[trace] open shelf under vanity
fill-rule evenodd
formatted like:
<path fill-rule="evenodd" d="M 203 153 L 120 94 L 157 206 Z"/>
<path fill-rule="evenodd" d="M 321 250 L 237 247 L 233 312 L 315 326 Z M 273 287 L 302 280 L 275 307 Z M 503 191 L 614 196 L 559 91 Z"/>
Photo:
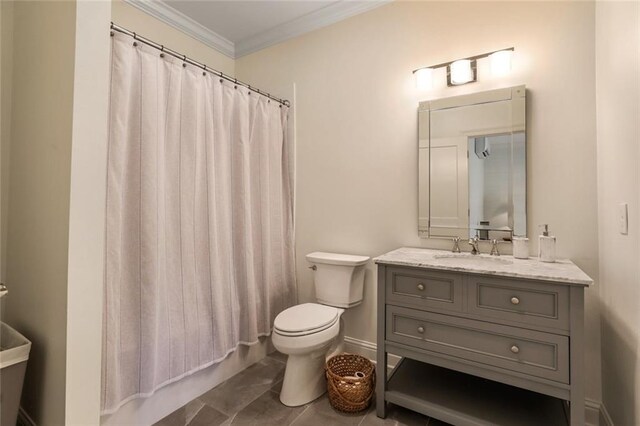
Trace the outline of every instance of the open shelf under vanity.
<path fill-rule="evenodd" d="M 404 357 L 390 374 L 384 400 L 453 424 L 493 425 L 498 426 L 565 426 L 569 424 L 563 400 L 549 396 L 425 363 Z"/>

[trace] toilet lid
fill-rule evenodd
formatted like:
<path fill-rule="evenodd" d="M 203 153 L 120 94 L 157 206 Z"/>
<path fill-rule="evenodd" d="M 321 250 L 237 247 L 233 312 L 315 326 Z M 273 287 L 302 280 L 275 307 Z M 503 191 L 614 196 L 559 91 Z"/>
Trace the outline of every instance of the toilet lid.
<path fill-rule="evenodd" d="M 339 314 L 339 309 L 329 306 L 322 305 L 314 303 L 305 303 L 288 308 L 279 314 L 274 321 L 274 328 L 285 333 L 302 333 L 327 328 L 338 320 Z"/>

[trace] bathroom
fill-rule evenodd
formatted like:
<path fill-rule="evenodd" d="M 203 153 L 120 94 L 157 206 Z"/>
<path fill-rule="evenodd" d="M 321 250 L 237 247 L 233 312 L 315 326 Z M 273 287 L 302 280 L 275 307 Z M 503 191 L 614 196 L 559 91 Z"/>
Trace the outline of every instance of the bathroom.
<path fill-rule="evenodd" d="M 287 164 L 294 221 L 295 276 L 290 285 L 291 304 L 316 302 L 313 264 L 306 259 L 309 253 L 324 252 L 365 256 L 362 302 L 343 313 L 343 350 L 376 361 L 378 345 L 379 266 L 372 260 L 403 246 L 452 252 L 452 238 L 425 238 L 419 234 L 419 108 L 420 102 L 526 86 L 526 231 L 531 256 L 537 256 L 539 225 L 548 224 L 558 259 L 569 259 L 594 281 L 584 292 L 583 384 L 585 425 L 640 425 L 640 148 L 638 143 L 640 107 L 640 10 L 637 2 L 563 1 L 558 2 L 410 1 L 215 2 L 114 0 L 42 2 L 2 1 L 0 10 L 1 148 L 1 281 L 9 289 L 1 304 L 2 320 L 32 341 L 18 414 L 20 424 L 52 425 L 153 424 L 176 412 L 184 424 L 231 424 L 234 420 L 219 406 L 192 401 L 243 374 L 248 378 L 262 366 L 279 368 L 276 379 L 264 369 L 254 375 L 276 396 L 286 360 L 275 352 L 269 336 L 260 337 L 258 345 L 241 345 L 221 362 L 157 389 L 152 396 L 131 400 L 115 413 L 102 416 L 105 279 L 105 235 L 112 47 L 114 39 L 134 41 L 121 32 L 110 37 L 110 22 L 289 103 L 286 134 L 291 156 Z M 375 405 L 361 415 L 343 416 L 331 410 L 324 396 L 296 410 L 293 424 L 407 424 L 441 424 L 413 410 L 389 408 L 386 421 L 378 418 Z M 477 82 L 448 87 L 445 68 L 435 69 L 430 88 L 417 88 L 414 70 L 513 47 L 511 71 L 497 77 L 490 72 L 488 57 L 477 59 Z M 500 245 L 501 259 L 510 259 L 510 243 Z M 480 241 L 481 256 L 489 256 L 491 243 Z M 207 406 L 224 415 L 206 420 Z M 463 253 L 472 250 L 465 237 L 459 243 Z M 259 397 L 245 390 L 246 406 Z M 266 417 L 254 419 L 253 424 L 269 424 Z M 236 41 L 226 44 L 220 35 Z"/>

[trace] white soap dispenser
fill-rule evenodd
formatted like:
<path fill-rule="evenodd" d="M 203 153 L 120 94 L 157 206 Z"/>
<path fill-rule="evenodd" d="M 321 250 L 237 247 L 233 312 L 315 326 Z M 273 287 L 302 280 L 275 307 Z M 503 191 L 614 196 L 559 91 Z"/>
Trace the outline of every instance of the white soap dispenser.
<path fill-rule="evenodd" d="M 548 224 L 540 225 L 540 226 L 544 227 L 543 233 L 539 237 L 539 244 L 538 257 L 540 261 L 545 262 L 555 262 L 556 258 L 556 236 L 549 236 Z"/>

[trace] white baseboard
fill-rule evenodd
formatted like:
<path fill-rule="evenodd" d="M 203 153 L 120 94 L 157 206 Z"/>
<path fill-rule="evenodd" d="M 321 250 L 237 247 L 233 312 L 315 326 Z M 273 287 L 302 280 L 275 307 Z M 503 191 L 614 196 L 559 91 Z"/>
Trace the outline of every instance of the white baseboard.
<path fill-rule="evenodd" d="M 609 415 L 604 406 L 601 402 L 589 399 L 585 399 L 585 424 L 588 426 L 614 426 Z M 376 344 L 371 342 L 345 336 L 344 341 L 344 351 L 356 354 L 366 357 L 375 363 L 376 359 Z M 394 367 L 401 358 L 394 355 L 388 355 L 388 367 Z"/>
<path fill-rule="evenodd" d="M 344 346 L 345 352 L 351 353 L 363 356 L 376 363 L 376 344 L 362 340 L 353 338 L 351 337 L 345 336 L 344 341 Z M 388 355 L 387 366 L 393 368 L 399 362 L 400 358 L 399 356 L 393 355 Z"/>
<path fill-rule="evenodd" d="M 614 426 L 614 424 L 608 412 L 604 403 L 600 403 L 599 418 L 599 426 Z"/>
<path fill-rule="evenodd" d="M 601 420 L 603 406 L 601 402 L 587 398 L 585 400 L 585 424 L 588 426 L 602 426 L 604 425 Z"/>
<path fill-rule="evenodd" d="M 21 407 L 19 407 L 18 415 L 18 419 L 17 423 L 18 425 L 37 426 L 36 424 L 26 411 Z"/>

